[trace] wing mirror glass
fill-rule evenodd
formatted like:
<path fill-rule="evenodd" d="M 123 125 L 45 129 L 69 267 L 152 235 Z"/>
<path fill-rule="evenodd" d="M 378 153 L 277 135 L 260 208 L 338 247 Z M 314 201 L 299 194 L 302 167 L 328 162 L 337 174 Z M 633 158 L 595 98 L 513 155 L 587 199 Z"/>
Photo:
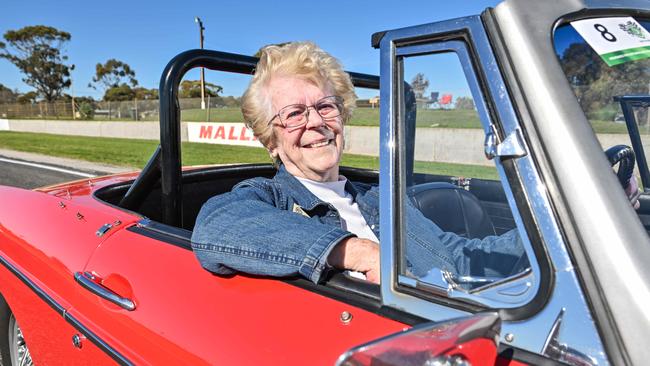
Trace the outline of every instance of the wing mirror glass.
<path fill-rule="evenodd" d="M 359 366 L 382 365 L 390 366 L 453 365 L 488 365 L 496 362 L 501 320 L 497 313 L 481 313 L 473 316 L 455 319 L 449 321 L 434 323 L 426 323 L 354 348 L 341 355 L 335 365 L 339 366 Z"/>

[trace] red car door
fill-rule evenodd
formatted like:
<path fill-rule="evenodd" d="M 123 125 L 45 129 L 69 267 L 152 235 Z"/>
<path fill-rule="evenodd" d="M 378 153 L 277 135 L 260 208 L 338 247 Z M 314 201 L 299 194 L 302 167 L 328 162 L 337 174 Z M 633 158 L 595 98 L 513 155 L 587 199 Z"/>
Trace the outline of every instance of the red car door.
<path fill-rule="evenodd" d="M 129 216 L 118 210 L 97 210 L 76 199 L 73 187 L 50 194 L 0 186 L 0 194 L 3 198 L 0 212 L 0 291 L 4 300 L 2 311 L 2 322 L 6 321 L 11 313 L 15 317 L 31 354 L 36 362 L 47 364 L 60 364 L 64 359 L 66 364 L 103 364 L 112 362 L 98 346 L 86 340 L 86 336 L 93 337 L 84 329 L 76 326 L 75 319 L 66 312 L 80 294 L 72 272 L 75 268 L 84 266 L 97 246 L 111 234 L 97 236 L 96 231 L 105 224 L 120 221 L 116 226 L 128 224 Z M 75 347 L 73 336 L 77 341 Z"/>
<path fill-rule="evenodd" d="M 225 277 L 216 276 L 201 268 L 190 249 L 187 240 L 134 226 L 115 233 L 99 247 L 85 268 L 80 268 L 99 285 L 118 296 L 133 301 L 134 310 L 127 310 L 86 289 L 84 301 L 74 304 L 69 313 L 91 328 L 120 355 L 137 364 L 333 364 L 341 353 L 354 346 L 405 328 L 404 324 L 377 315 L 373 313 L 287 283 L 280 280 L 240 275 Z M 351 315 L 351 319 L 341 315 L 345 312 Z"/>

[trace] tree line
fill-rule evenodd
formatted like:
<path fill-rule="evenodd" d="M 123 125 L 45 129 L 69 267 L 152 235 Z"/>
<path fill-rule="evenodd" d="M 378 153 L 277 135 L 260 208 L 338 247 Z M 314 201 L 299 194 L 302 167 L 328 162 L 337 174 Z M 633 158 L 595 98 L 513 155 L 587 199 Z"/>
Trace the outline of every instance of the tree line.
<path fill-rule="evenodd" d="M 70 101 L 72 97 L 64 91 L 72 86 L 71 73 L 75 67 L 69 60 L 63 48 L 71 39 L 71 34 L 49 26 L 37 25 L 8 31 L 3 35 L 4 41 L 0 41 L 0 58 L 4 58 L 16 66 L 25 77 L 21 80 L 35 89 L 25 93 L 12 90 L 0 83 L 0 103 L 32 103 L 43 100 L 47 102 Z M 111 59 L 96 64 L 95 73 L 88 86 L 103 93 L 102 101 L 152 100 L 158 99 L 158 90 L 139 86 L 135 71 L 129 64 L 116 59 Z M 196 80 L 184 80 L 179 87 L 179 98 L 196 98 L 201 96 L 200 82 Z M 222 99 L 220 95 L 223 91 L 222 86 L 205 82 L 205 96 Z M 238 104 L 237 98 L 224 97 L 224 104 Z M 75 97 L 79 103 L 95 101 L 90 97 Z"/>

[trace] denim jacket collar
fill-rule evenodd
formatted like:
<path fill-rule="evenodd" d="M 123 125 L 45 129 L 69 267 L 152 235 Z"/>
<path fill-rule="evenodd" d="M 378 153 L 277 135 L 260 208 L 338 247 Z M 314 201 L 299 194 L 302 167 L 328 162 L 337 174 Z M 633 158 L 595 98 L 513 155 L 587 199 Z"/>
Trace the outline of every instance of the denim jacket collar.
<path fill-rule="evenodd" d="M 292 197 L 298 205 L 305 210 L 310 211 L 320 205 L 331 206 L 327 203 L 321 200 L 310 191 L 297 179 L 287 171 L 285 165 L 280 164 L 278 171 L 273 179 L 282 187 L 284 192 L 288 197 Z M 365 190 L 358 187 L 348 179 L 345 186 L 345 190 L 352 195 L 354 201 L 357 202 L 362 210 L 362 214 L 367 220 L 371 219 L 368 215 L 375 217 L 372 221 L 376 220 L 379 213 L 378 199 L 370 199 L 366 196 L 374 193 Z M 376 191 L 374 194 L 377 195 Z"/>
<path fill-rule="evenodd" d="M 287 171 L 285 166 L 282 164 L 278 167 L 278 171 L 273 180 L 277 181 L 284 189 L 287 196 L 293 198 L 300 207 L 306 210 L 312 210 L 319 205 L 328 205 L 317 197 L 292 175 Z"/>
<path fill-rule="evenodd" d="M 287 171 L 285 166 L 281 164 L 278 169 L 278 171 L 273 179 L 279 183 L 286 191 L 288 197 L 293 197 L 302 208 L 310 210 L 321 204 L 328 204 L 318 198 L 297 179 Z M 355 201 L 358 199 L 359 192 L 356 186 L 348 179 L 346 182 L 345 188 L 346 192 L 350 193 Z"/>

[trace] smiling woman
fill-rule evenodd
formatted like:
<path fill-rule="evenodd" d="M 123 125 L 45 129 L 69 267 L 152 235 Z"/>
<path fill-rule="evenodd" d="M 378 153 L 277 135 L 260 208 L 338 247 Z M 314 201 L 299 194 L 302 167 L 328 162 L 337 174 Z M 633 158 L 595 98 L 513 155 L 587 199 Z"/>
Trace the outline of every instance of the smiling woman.
<path fill-rule="evenodd" d="M 323 275 L 333 268 L 358 272 L 371 282 L 379 283 L 379 198 L 377 186 L 355 183 L 338 174 L 344 144 L 343 125 L 349 118 L 355 99 L 353 86 L 349 77 L 334 58 L 311 43 L 292 43 L 281 47 L 271 46 L 264 49 L 250 87 L 242 99 L 244 118 L 278 165 L 278 171 L 273 179 L 255 178 L 239 183 L 230 192 L 213 197 L 203 207 L 197 218 L 192 237 L 194 252 L 204 268 L 218 274 L 231 274 L 233 270 L 260 275 L 281 276 L 301 275 L 316 283 L 324 279 Z M 506 276 L 525 267 L 528 262 L 516 229 L 500 235 L 470 240 L 466 237 L 444 231 L 411 204 L 406 209 L 408 238 L 406 246 L 407 273 L 424 277 L 433 267 L 457 276 L 470 275 L 470 264 L 490 262 L 491 277 Z"/>
<path fill-rule="evenodd" d="M 328 102 L 330 91 L 325 91 L 314 85 L 297 77 L 277 77 L 272 80 L 268 87 L 274 110 L 279 110 L 278 118 L 274 118 L 275 123 L 271 122 L 274 128 L 275 141 L 269 147 L 271 155 L 275 160 L 279 159 L 292 175 L 317 181 L 338 181 L 338 166 L 343 149 L 343 128 L 339 108 L 336 101 Z M 335 107 L 322 107 L 336 110 L 333 117 L 327 119 L 319 113 L 309 114 L 308 104 L 315 105 L 317 113 L 322 103 Z M 293 119 L 296 123 L 292 124 Z"/>

